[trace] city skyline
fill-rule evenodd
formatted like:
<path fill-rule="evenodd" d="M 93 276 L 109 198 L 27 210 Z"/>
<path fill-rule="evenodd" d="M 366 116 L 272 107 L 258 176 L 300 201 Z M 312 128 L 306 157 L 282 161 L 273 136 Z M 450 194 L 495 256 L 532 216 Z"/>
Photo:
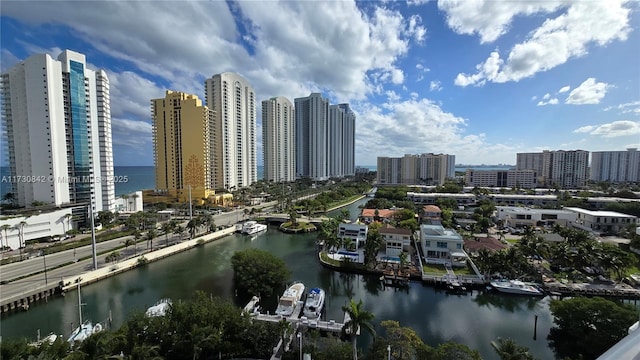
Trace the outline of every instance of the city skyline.
<path fill-rule="evenodd" d="M 426 2 L 417 0 L 406 3 L 300 2 L 186 2 L 177 7 L 170 3 L 126 2 L 43 2 L 35 11 L 32 3 L 10 2 L 2 5 L 2 72 L 34 53 L 56 54 L 67 48 L 87 55 L 89 69 L 104 69 L 110 79 L 114 158 L 115 165 L 154 165 L 149 100 L 163 97 L 166 90 L 185 91 L 204 99 L 203 82 L 214 74 L 230 71 L 241 75 L 254 87 L 258 108 L 261 100 L 282 96 L 293 99 L 318 91 L 333 104 L 349 103 L 357 118 L 355 165 L 374 165 L 378 156 L 400 157 L 405 154 L 454 153 L 459 164 L 515 164 L 517 153 L 557 150 L 617 151 L 640 146 L 640 70 L 637 66 L 640 50 L 638 3 L 629 1 L 585 2 Z M 257 109 L 257 154 L 262 154 L 261 108 Z"/>

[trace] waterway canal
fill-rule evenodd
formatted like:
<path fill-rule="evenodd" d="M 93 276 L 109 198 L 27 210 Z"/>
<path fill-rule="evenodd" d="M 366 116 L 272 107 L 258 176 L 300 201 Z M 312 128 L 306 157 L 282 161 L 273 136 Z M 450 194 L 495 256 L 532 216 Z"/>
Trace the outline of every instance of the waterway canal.
<path fill-rule="evenodd" d="M 336 273 L 322 267 L 317 260 L 315 234 L 291 235 L 281 233 L 273 227 L 256 237 L 235 235 L 116 276 L 82 288 L 84 317 L 96 321 L 105 321 L 111 312 L 114 327 L 122 324 L 127 314 L 134 310 L 144 310 L 161 298 L 183 299 L 192 296 L 197 289 L 223 298 L 234 298 L 230 260 L 234 252 L 251 247 L 267 250 L 284 259 L 293 273 L 292 280 L 301 280 L 309 287 L 322 287 L 327 291 L 326 318 L 342 321 L 341 307 L 351 298 L 363 300 L 366 309 L 374 313 L 376 326 L 381 320 L 396 319 L 404 326 L 413 327 L 424 341 L 433 346 L 448 341 L 460 342 L 480 351 L 484 359 L 498 359 L 489 342 L 499 337 L 511 338 L 530 349 L 532 354 L 539 359 L 553 359 L 553 354 L 547 343 L 546 337 L 552 324 L 547 298 L 539 299 L 503 296 L 479 292 L 468 295 L 448 295 L 443 291 L 415 282 L 406 292 L 383 287 L 378 278 Z M 34 339 L 38 328 L 43 336 L 51 332 L 69 334 L 72 322 L 77 327 L 78 319 L 77 293 L 73 290 L 64 297 L 58 297 L 31 307 L 30 311 L 4 316 L 0 324 L 0 335 L 5 339 L 26 336 Z M 534 318 L 538 314 L 537 340 L 533 340 Z M 353 218 L 358 212 L 357 207 L 363 200 L 349 207 Z M 364 336 L 359 343 L 365 346 L 371 341 Z"/>

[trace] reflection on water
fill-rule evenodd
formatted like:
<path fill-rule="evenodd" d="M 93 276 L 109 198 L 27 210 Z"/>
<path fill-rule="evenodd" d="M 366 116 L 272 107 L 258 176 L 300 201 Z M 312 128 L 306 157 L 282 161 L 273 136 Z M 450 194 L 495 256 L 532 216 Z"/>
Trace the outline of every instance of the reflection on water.
<path fill-rule="evenodd" d="M 434 346 L 446 341 L 457 341 L 479 350 L 485 359 L 498 359 L 489 342 L 498 337 L 512 338 L 519 343 L 530 348 L 533 355 L 540 359 L 552 359 L 553 355 L 547 345 L 546 337 L 552 324 L 547 299 L 536 299 L 475 292 L 471 295 L 448 295 L 443 291 L 413 281 L 407 289 L 385 288 L 377 277 L 337 273 L 324 268 L 319 264 L 315 250 L 316 234 L 288 235 L 271 228 L 253 240 L 248 236 L 234 235 L 205 246 L 196 248 L 82 288 L 85 317 L 94 321 L 107 319 L 111 310 L 114 326 L 120 326 L 130 311 L 143 311 L 159 299 L 167 297 L 177 300 L 189 298 L 198 290 L 235 301 L 239 305 L 245 305 L 235 296 L 230 258 L 237 251 L 252 247 L 269 251 L 284 260 L 292 272 L 292 279 L 304 282 L 307 288 L 320 287 L 326 290 L 325 313 L 322 318 L 343 321 L 342 308 L 350 298 L 363 300 L 365 308 L 375 314 L 375 325 L 386 319 L 397 319 L 402 325 L 412 327 L 426 343 Z M 77 295 L 73 290 L 64 297 L 54 298 L 47 303 L 33 306 L 26 312 L 3 317 L 0 323 L 0 334 L 4 339 L 24 336 L 35 338 L 37 329 L 41 329 L 41 334 L 70 332 L 72 322 L 77 325 Z M 277 295 L 270 299 L 263 299 L 263 308 L 274 311 Z M 539 315 L 537 341 L 533 340 L 534 315 Z M 366 347 L 371 341 L 371 336 L 364 334 L 358 343 Z M 351 211 L 352 218 L 358 211 L 356 203 Z"/>

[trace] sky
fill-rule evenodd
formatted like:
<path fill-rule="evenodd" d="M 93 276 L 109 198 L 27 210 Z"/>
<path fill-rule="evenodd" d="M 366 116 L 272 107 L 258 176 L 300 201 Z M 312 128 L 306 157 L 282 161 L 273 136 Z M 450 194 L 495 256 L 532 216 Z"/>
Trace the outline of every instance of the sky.
<path fill-rule="evenodd" d="M 457 164 L 515 164 L 516 153 L 558 150 L 618 151 L 640 146 L 640 2 L 615 0 L 553 1 L 440 0 L 380 1 L 70 1 L 3 1 L 0 22 L 0 67 L 3 72 L 34 53 L 48 53 L 55 57 L 65 48 L 86 54 L 90 68 L 106 70 L 110 78 L 114 165 L 153 165 L 150 99 L 163 97 L 167 89 L 197 94 L 204 101 L 204 80 L 220 72 L 235 72 L 246 78 L 254 88 L 258 101 L 258 163 L 262 165 L 261 101 L 278 95 L 293 99 L 319 91 L 334 104 L 348 102 L 356 114 L 356 165 L 375 165 L 377 156 L 400 157 L 405 154 L 444 153 L 455 155 Z"/>

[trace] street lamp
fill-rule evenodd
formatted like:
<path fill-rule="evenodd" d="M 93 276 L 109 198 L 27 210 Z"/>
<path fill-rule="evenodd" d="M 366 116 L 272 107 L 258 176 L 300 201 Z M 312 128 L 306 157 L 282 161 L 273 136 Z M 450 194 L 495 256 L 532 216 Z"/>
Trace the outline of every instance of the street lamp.
<path fill-rule="evenodd" d="M 298 332 L 297 336 L 299 340 L 299 356 L 300 360 L 304 359 L 303 358 L 302 347 L 302 341 L 303 343 L 302 337 L 302 333 L 300 332 Z"/>
<path fill-rule="evenodd" d="M 389 344 L 387 347 L 388 356 L 388 360 L 391 360 L 391 348 Z"/>
<path fill-rule="evenodd" d="M 44 249 L 42 250 L 44 266 L 44 270 L 45 284 L 48 285 L 47 273 L 46 256 L 46 249 Z"/>

